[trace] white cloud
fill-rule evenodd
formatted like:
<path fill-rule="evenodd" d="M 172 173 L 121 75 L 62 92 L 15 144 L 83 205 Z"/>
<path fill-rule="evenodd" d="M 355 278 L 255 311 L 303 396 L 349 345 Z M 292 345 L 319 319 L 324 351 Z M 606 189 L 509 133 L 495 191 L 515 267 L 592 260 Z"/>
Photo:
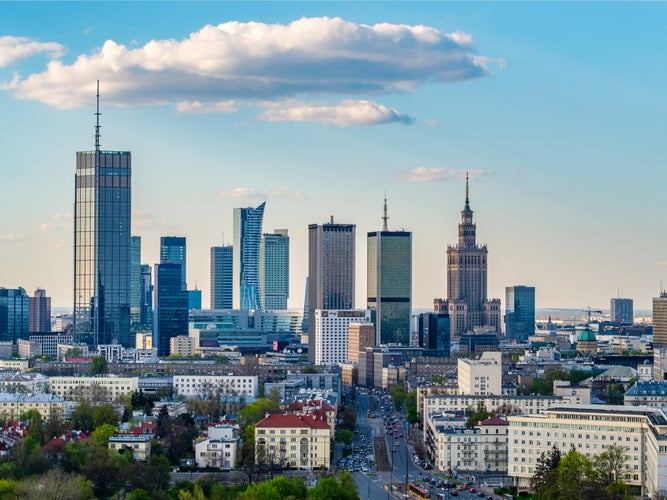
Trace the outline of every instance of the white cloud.
<path fill-rule="evenodd" d="M 45 54 L 49 57 L 54 58 L 60 57 L 64 52 L 63 46 L 54 42 L 39 42 L 26 37 L 4 36 L 0 36 L 0 67 L 5 67 L 20 60 L 39 54 Z"/>
<path fill-rule="evenodd" d="M 468 170 L 459 170 L 448 168 L 433 168 L 419 167 L 409 171 L 400 172 L 399 176 L 404 179 L 411 182 L 428 182 L 441 181 L 451 179 L 465 179 L 466 175 L 472 178 L 491 175 L 495 175 L 493 171 L 489 170 L 474 169 Z"/>
<path fill-rule="evenodd" d="M 246 188 L 243 187 L 239 188 L 235 188 L 231 190 L 224 191 L 218 192 L 221 197 L 238 199 L 259 198 L 266 198 L 265 194 L 259 192 L 253 188 Z"/>
<path fill-rule="evenodd" d="M 26 236 L 10 234 L 0 234 L 0 241 L 14 242 L 23 242 L 32 241 L 32 238 L 30 238 Z"/>
<path fill-rule="evenodd" d="M 53 219 L 72 219 L 73 215 L 72 213 L 55 213 L 51 215 L 52 220 Z"/>
<path fill-rule="evenodd" d="M 308 196 L 304 193 L 300 191 L 295 191 L 280 189 L 275 189 L 269 192 L 271 197 L 281 198 L 287 200 L 300 201 L 308 199 Z"/>
<path fill-rule="evenodd" d="M 354 126 L 363 126 L 398 122 L 408 124 L 412 123 L 413 119 L 389 107 L 369 101 L 345 100 L 335 105 L 312 105 L 290 101 L 268 108 L 259 115 L 259 119 L 272 122 L 288 121 L 297 122 L 308 122 L 339 127 Z"/>
<path fill-rule="evenodd" d="M 301 18 L 288 24 L 277 24 L 230 22 L 215 26 L 207 25 L 182 40 L 154 40 L 135 48 L 108 39 L 100 49 L 90 54 L 80 54 L 72 64 L 52 60 L 43 72 L 5 82 L 2 87 L 11 91 L 16 98 L 35 99 L 59 108 L 93 105 L 95 92 L 95 80 L 100 79 L 104 103 L 115 105 L 154 105 L 197 102 L 214 103 L 232 100 L 271 99 L 309 95 L 375 95 L 398 91 L 412 91 L 425 82 L 458 81 L 487 75 L 489 59 L 475 54 L 471 35 L 459 32 L 449 34 L 428 26 L 387 24 L 365 25 L 334 18 Z"/>
<path fill-rule="evenodd" d="M 236 103 L 232 100 L 228 101 L 220 101 L 209 103 L 203 103 L 200 101 L 181 101 L 176 104 L 176 111 L 183 113 L 196 113 L 200 114 L 213 113 L 232 113 L 238 110 Z"/>
<path fill-rule="evenodd" d="M 42 231 L 46 231 L 50 230 L 54 228 L 53 224 L 48 223 L 44 223 L 40 225 L 39 228 Z"/>

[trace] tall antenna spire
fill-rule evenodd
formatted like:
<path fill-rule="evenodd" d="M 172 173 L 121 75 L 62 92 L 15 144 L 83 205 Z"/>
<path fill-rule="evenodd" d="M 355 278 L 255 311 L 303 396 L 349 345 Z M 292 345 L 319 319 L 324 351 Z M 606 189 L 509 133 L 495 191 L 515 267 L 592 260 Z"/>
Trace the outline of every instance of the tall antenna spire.
<path fill-rule="evenodd" d="M 388 218 L 389 218 L 387 214 L 387 201 L 386 192 L 385 190 L 384 203 L 384 214 L 382 218 L 383 222 L 383 231 L 388 231 Z"/>
<path fill-rule="evenodd" d="M 465 201 L 465 205 L 466 209 L 469 209 L 469 180 L 468 173 L 466 170 L 466 188 Z"/>
<path fill-rule="evenodd" d="M 100 151 L 100 114 L 101 116 L 99 104 L 100 100 L 99 85 L 99 80 L 97 80 L 96 104 L 96 112 L 95 114 L 96 118 L 95 133 L 95 151 Z"/>

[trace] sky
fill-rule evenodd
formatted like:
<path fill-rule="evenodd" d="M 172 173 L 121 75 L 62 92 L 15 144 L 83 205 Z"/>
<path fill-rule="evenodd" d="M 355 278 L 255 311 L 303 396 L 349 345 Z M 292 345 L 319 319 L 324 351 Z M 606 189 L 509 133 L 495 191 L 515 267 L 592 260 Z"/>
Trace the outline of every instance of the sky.
<path fill-rule="evenodd" d="M 488 296 L 504 299 L 506 285 L 535 285 L 537 307 L 608 308 L 610 297 L 633 297 L 636 309 L 648 309 L 667 279 L 667 237 L 664 220 L 667 146 L 667 3 L 491 2 L 52 2 L 0 2 L 0 287 L 45 288 L 55 307 L 71 306 L 73 291 L 73 227 L 75 153 L 94 147 L 95 81 L 100 80 L 102 149 L 132 151 L 132 233 L 142 236 L 142 263 L 158 263 L 160 235 L 187 236 L 188 287 L 202 289 L 204 306 L 209 303 L 210 247 L 232 241 L 232 209 L 266 202 L 264 232 L 287 227 L 291 240 L 289 306 L 302 308 L 307 267 L 307 225 L 330 220 L 356 224 L 356 305 L 366 306 L 366 233 L 380 229 L 384 196 L 386 192 L 390 228 L 413 231 L 413 307 L 430 308 L 434 297 L 446 297 L 445 247 L 456 242 L 468 171 L 478 242 L 489 246 Z"/>

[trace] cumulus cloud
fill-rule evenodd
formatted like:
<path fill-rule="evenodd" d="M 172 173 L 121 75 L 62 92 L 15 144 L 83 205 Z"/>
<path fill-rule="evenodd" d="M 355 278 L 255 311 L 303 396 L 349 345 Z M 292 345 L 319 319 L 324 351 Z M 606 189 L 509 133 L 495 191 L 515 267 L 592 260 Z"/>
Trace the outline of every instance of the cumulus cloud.
<path fill-rule="evenodd" d="M 239 187 L 241 188 L 235 188 L 231 190 L 221 191 L 219 194 L 221 197 L 239 199 L 258 198 L 266 198 L 265 194 L 259 192 L 253 188 Z"/>
<path fill-rule="evenodd" d="M 433 168 L 419 167 L 412 170 L 401 172 L 398 176 L 410 182 L 428 182 L 441 181 L 451 179 L 465 179 L 466 175 L 472 178 L 491 175 L 495 175 L 493 171 L 489 170 L 474 169 L 468 170 L 460 170 L 448 168 Z"/>
<path fill-rule="evenodd" d="M 375 95 L 398 91 L 412 91 L 425 82 L 447 82 L 464 80 L 488 75 L 490 59 L 476 54 L 470 35 L 462 32 L 446 33 L 429 26 L 381 23 L 373 25 L 358 24 L 338 18 L 301 18 L 288 24 L 270 24 L 255 22 L 229 22 L 215 26 L 207 25 L 182 40 L 153 40 L 135 48 L 109 40 L 93 53 L 79 55 L 74 62 L 51 61 L 44 71 L 2 84 L 18 98 L 38 100 L 58 108 L 68 108 L 93 104 L 96 80 L 101 79 L 104 103 L 118 105 L 155 105 L 181 103 L 181 109 L 201 111 L 206 105 L 190 107 L 186 103 L 216 103 L 239 99 L 275 99 L 309 95 Z"/>
<path fill-rule="evenodd" d="M 291 102 L 270 107 L 259 115 L 260 120 L 275 122 L 291 121 L 296 122 L 308 122 L 339 127 L 377 125 L 397 122 L 407 124 L 413 123 L 413 119 L 389 107 L 369 101 L 345 100 L 335 105 L 311 105 L 303 103 Z"/>
<path fill-rule="evenodd" d="M 237 111 L 238 107 L 232 99 L 231 101 L 221 101 L 209 103 L 204 103 L 200 101 L 181 101 L 176 104 L 176 111 L 183 113 L 196 113 L 200 114 L 213 113 L 232 113 Z"/>
<path fill-rule="evenodd" d="M 51 218 L 54 219 L 58 220 L 59 219 L 72 219 L 73 216 L 72 213 L 55 213 L 51 215 Z"/>
<path fill-rule="evenodd" d="M 20 60 L 39 54 L 45 54 L 49 57 L 54 58 L 60 57 L 64 52 L 63 46 L 54 42 L 39 42 L 26 37 L 4 36 L 0 36 L 0 67 L 5 67 Z"/>

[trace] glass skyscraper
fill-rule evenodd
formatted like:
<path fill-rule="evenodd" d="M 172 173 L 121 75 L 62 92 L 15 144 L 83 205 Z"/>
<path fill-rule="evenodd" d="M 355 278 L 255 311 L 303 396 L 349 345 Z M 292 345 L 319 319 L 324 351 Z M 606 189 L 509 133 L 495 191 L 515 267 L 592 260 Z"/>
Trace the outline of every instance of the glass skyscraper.
<path fill-rule="evenodd" d="M 418 316 L 418 345 L 426 350 L 425 356 L 450 357 L 451 345 L 450 320 L 448 314 L 440 313 L 423 313 Z"/>
<path fill-rule="evenodd" d="M 187 290 L 186 275 L 187 266 L 186 265 L 186 237 L 165 236 L 167 237 L 161 237 L 160 246 L 160 263 L 166 263 L 181 264 L 181 290 Z"/>
<path fill-rule="evenodd" d="M 141 274 L 140 291 L 141 299 L 140 322 L 143 329 L 149 328 L 152 324 L 153 318 L 153 293 L 152 270 L 150 265 L 145 264 L 140 265 Z"/>
<path fill-rule="evenodd" d="M 309 224 L 309 254 L 308 301 L 309 360 L 314 363 L 315 357 L 315 309 L 336 310 L 350 310 L 354 308 L 355 300 L 355 236 L 356 226 L 352 224 L 338 224 L 333 222 L 333 216 L 328 224 Z"/>
<path fill-rule="evenodd" d="M 622 323 L 631 325 L 634 323 L 633 300 L 628 298 L 612 298 L 610 301 L 610 321 L 617 323 L 622 322 Z"/>
<path fill-rule="evenodd" d="M 24 289 L 20 287 L 16 289 L 10 289 L 0 288 L 0 341 L 6 341 L 15 342 L 20 339 L 29 339 L 30 299 Z"/>
<path fill-rule="evenodd" d="M 287 309 L 287 300 L 289 296 L 289 238 L 287 229 L 276 229 L 273 234 L 263 234 L 260 249 L 260 292 L 261 302 L 264 310 L 282 310 Z"/>
<path fill-rule="evenodd" d="M 103 151 L 99 149 L 99 136 L 94 151 L 76 152 L 76 159 L 74 225 L 74 331 L 77 341 L 93 344 L 105 344 L 118 343 L 128 347 L 130 342 L 130 293 L 131 191 L 131 153 L 124 151 Z"/>
<path fill-rule="evenodd" d="M 158 349 L 158 356 L 166 356 L 170 354 L 170 339 L 179 335 L 188 335 L 188 291 L 181 288 L 181 265 L 172 263 L 162 263 L 155 266 L 154 310 L 153 329 L 153 345 Z"/>
<path fill-rule="evenodd" d="M 259 287 L 259 258 L 265 202 L 254 208 L 234 208 L 233 221 L 233 309 L 262 309 Z"/>
<path fill-rule="evenodd" d="M 371 320 L 375 323 L 376 331 L 376 346 L 391 343 L 410 345 L 410 332 L 412 281 L 412 232 L 400 231 L 379 231 L 368 233 L 367 244 L 367 306 L 371 311 Z"/>
<path fill-rule="evenodd" d="M 525 341 L 535 333 L 535 288 L 526 286 L 512 286 L 506 288 L 506 311 L 505 316 L 506 334 L 506 338 L 514 340 Z"/>
<path fill-rule="evenodd" d="M 133 328 L 140 326 L 141 322 L 141 305 L 142 301 L 141 288 L 141 236 L 131 236 L 130 249 L 130 321 Z"/>
<path fill-rule="evenodd" d="M 225 246 L 211 247 L 210 278 L 210 309 L 232 309 L 233 305 L 233 248 L 230 244 Z"/>

